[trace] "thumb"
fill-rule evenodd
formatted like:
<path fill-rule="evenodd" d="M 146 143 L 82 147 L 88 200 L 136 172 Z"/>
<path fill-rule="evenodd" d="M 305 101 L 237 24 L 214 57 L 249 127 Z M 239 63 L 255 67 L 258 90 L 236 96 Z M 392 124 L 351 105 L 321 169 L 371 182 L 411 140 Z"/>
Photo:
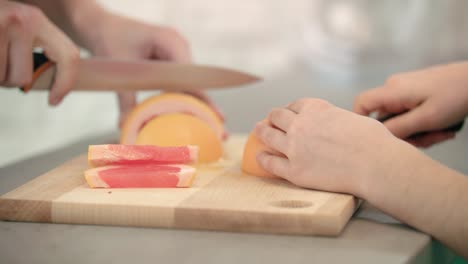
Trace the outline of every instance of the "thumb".
<path fill-rule="evenodd" d="M 387 120 L 384 124 L 392 134 L 399 138 L 404 139 L 416 133 L 426 131 L 430 129 L 431 120 L 431 116 L 427 106 L 424 104 L 407 112 Z"/>

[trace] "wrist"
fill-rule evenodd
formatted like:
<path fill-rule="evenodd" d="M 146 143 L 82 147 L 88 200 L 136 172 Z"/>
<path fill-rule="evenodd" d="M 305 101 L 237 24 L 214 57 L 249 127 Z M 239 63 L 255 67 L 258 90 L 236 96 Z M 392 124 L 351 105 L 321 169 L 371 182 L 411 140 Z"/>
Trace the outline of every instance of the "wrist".
<path fill-rule="evenodd" d="M 407 192 L 411 192 L 416 179 L 420 178 L 423 175 L 431 175 L 440 169 L 439 164 L 427 156 L 419 150 L 410 144 L 397 138 L 393 138 L 382 150 L 382 155 L 379 154 L 379 163 L 363 183 L 362 187 L 359 191 L 359 197 L 375 205 L 385 204 L 387 200 L 393 197 L 405 195 L 404 193 L 393 193 L 393 190 L 404 190 Z"/>
<path fill-rule="evenodd" d="M 363 172 L 358 184 L 355 188 L 356 195 L 361 198 L 368 201 L 375 201 L 381 195 L 389 195 L 386 191 L 387 185 L 392 182 L 397 181 L 395 178 L 400 177 L 409 173 L 414 169 L 419 167 L 421 153 L 414 147 L 408 143 L 393 136 L 388 136 L 381 140 L 380 143 L 375 145 L 375 149 L 379 149 L 379 153 L 374 153 L 372 161 L 367 162 L 366 170 Z"/>
<path fill-rule="evenodd" d="M 446 71 L 448 72 L 452 72 L 451 78 L 451 82 L 449 86 L 460 87 L 452 93 L 456 94 L 457 98 L 462 98 L 463 115 L 466 116 L 468 115 L 468 74 L 467 76 L 468 70 L 468 61 L 464 61 L 462 62 L 454 63 L 448 65 Z"/>

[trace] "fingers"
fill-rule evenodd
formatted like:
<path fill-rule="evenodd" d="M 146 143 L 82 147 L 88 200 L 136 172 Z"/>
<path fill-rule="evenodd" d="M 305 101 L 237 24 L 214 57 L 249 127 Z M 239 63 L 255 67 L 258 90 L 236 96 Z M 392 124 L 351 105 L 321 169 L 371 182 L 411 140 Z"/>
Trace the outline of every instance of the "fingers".
<path fill-rule="evenodd" d="M 426 131 L 431 130 L 430 123 L 431 125 L 430 118 L 432 118 L 427 106 L 423 104 L 423 105 L 403 114 L 399 115 L 388 120 L 384 122 L 384 124 L 392 134 L 399 138 L 404 139 L 418 132 Z"/>
<path fill-rule="evenodd" d="M 119 128 L 122 128 L 124 122 L 126 118 L 130 112 L 136 104 L 136 94 L 133 92 L 119 92 L 121 93 L 117 93 L 118 98 L 119 110 Z"/>
<path fill-rule="evenodd" d="M 56 71 L 54 84 L 52 86 L 49 96 L 49 105 L 55 105 L 59 104 L 71 89 L 76 79 L 80 59 L 79 50 L 71 40 L 45 17 L 40 17 L 38 24 L 38 29 L 36 41 L 44 50 L 48 58 L 52 61 L 56 63 Z"/>
<path fill-rule="evenodd" d="M 54 83 L 51 88 L 49 95 L 49 104 L 53 106 L 58 105 L 69 92 L 75 83 L 78 71 L 79 63 L 79 50 L 74 46 L 70 46 L 67 51 L 62 51 L 51 56 L 52 50 L 48 49 L 45 50 L 47 55 L 50 59 L 56 63 L 56 71 Z"/>
<path fill-rule="evenodd" d="M 28 30 L 16 28 L 14 27 L 24 27 L 17 23 L 10 32 L 10 43 L 8 53 L 8 59 L 7 63 L 8 67 L 8 71 L 6 73 L 6 83 L 15 86 L 23 86 L 31 82 L 32 76 L 33 64 L 31 55 L 33 46 L 32 35 Z"/>
<path fill-rule="evenodd" d="M 152 56 L 155 59 L 167 60 L 174 61 L 182 63 L 192 63 L 192 56 L 189 42 L 176 30 L 172 28 L 167 27 L 163 27 L 151 26 L 150 31 L 155 36 L 153 40 L 152 52 Z"/>
<path fill-rule="evenodd" d="M 8 54 L 9 40 L 7 34 L 8 36 L 8 30 L 6 26 L 4 25 L 0 25 L 0 83 L 5 83 L 6 81 L 7 68 L 8 60 Z"/>
<path fill-rule="evenodd" d="M 32 77 L 32 48 L 34 32 L 29 24 L 33 21 L 30 17 L 35 13 L 35 9 L 29 6 L 8 1 L 4 1 L 0 3 L 0 27 L 1 31 L 0 44 L 0 78 L 3 86 L 20 86 L 28 84 Z"/>
<path fill-rule="evenodd" d="M 455 132 L 431 132 L 417 137 L 408 139 L 407 141 L 417 147 L 419 147 L 426 148 L 438 143 L 451 139 L 455 138 L 456 134 Z"/>
<path fill-rule="evenodd" d="M 170 60 L 179 62 L 184 63 L 192 63 L 192 57 L 190 45 L 188 41 L 176 30 L 171 28 L 166 28 L 166 38 L 168 58 Z"/>
<path fill-rule="evenodd" d="M 76 68 L 78 63 L 76 57 L 71 57 L 63 60 L 57 63 L 57 70 L 54 83 L 52 86 L 49 96 L 49 104 L 54 106 L 60 104 L 63 98 L 67 95 L 71 89 L 75 81 L 77 76 L 77 72 Z"/>
<path fill-rule="evenodd" d="M 288 131 L 292 124 L 296 115 L 297 114 L 293 112 L 289 109 L 283 108 L 274 108 L 270 113 L 268 117 L 268 120 L 276 127 L 280 129 L 285 132 L 289 132 Z"/>
<path fill-rule="evenodd" d="M 206 103 L 212 109 L 222 122 L 225 122 L 225 116 L 221 110 L 207 94 L 203 91 L 199 90 L 200 91 L 195 91 L 185 92 L 183 93 L 189 94 L 198 98 Z M 225 129 L 221 139 L 226 140 L 229 138 L 229 132 Z"/>
<path fill-rule="evenodd" d="M 367 116 L 373 112 L 382 109 L 393 108 L 395 107 L 391 107 L 392 101 L 392 94 L 390 89 L 384 87 L 380 87 L 365 92 L 359 95 L 355 100 L 353 107 L 353 111 L 358 114 Z M 389 112 L 395 112 L 394 110 Z"/>
<path fill-rule="evenodd" d="M 198 98 L 206 103 L 207 103 L 223 122 L 225 121 L 225 116 L 222 112 L 221 110 L 208 95 L 204 92 L 200 90 L 199 91 L 195 91 L 185 92 L 184 93 L 191 95 Z"/>
<path fill-rule="evenodd" d="M 311 110 L 316 111 L 320 111 L 325 109 L 331 106 L 331 104 L 324 100 L 315 98 L 303 98 L 295 101 L 288 105 L 286 108 L 297 114 L 298 114 L 305 111 Z"/>
<path fill-rule="evenodd" d="M 33 47 L 38 46 L 43 48 L 50 60 L 57 64 L 57 70 L 54 83 L 49 96 L 49 103 L 53 105 L 58 104 L 70 89 L 76 78 L 77 66 L 79 58 L 79 51 L 72 41 L 51 22 L 47 18 L 40 9 L 35 6 L 8 1 L 2 1 L 0 6 L 0 79 L 3 85 L 16 86 L 22 86 L 31 82 L 33 69 L 33 60 L 32 55 Z"/>
<path fill-rule="evenodd" d="M 307 103 L 304 99 L 299 99 L 289 104 L 286 108 L 295 113 L 298 114 L 303 111 Z"/>
<path fill-rule="evenodd" d="M 286 135 L 283 131 L 278 130 L 263 122 L 256 126 L 255 130 L 256 136 L 257 134 L 258 139 L 266 145 L 274 150 L 287 155 L 288 147 L 288 143 Z"/>
<path fill-rule="evenodd" d="M 271 174 L 278 176 L 285 179 L 288 179 L 290 170 L 289 167 L 289 162 L 287 158 L 278 156 L 264 152 L 262 152 L 257 155 L 257 161 L 261 167 Z"/>
<path fill-rule="evenodd" d="M 118 93 L 117 93 L 119 109 L 119 113 L 118 128 L 122 128 L 125 121 L 132 110 L 136 105 L 137 103 L 136 97 L 136 93 L 134 92 L 120 92 Z"/>

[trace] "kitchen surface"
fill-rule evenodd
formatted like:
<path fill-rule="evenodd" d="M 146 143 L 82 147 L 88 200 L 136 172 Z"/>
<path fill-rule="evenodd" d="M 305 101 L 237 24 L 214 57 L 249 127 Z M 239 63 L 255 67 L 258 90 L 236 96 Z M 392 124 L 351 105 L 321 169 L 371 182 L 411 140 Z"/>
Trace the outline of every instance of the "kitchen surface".
<path fill-rule="evenodd" d="M 468 47 L 463 44 L 461 31 L 468 29 L 468 20 L 465 16 L 468 4 L 463 1 L 382 1 L 388 4 L 373 4 L 369 1 L 316 1 L 297 0 L 289 2 L 260 0 L 243 1 L 139 1 L 138 7 L 125 0 L 114 1 L 100 0 L 102 4 L 114 11 L 152 23 L 161 23 L 175 27 L 189 40 L 197 63 L 222 66 L 249 72 L 265 78 L 262 82 L 209 93 L 225 114 L 227 128 L 234 137 L 248 133 L 273 107 L 282 106 L 300 97 L 316 97 L 350 110 L 356 95 L 365 90 L 379 86 L 393 73 L 449 61 L 467 59 Z M 259 263 L 453 263 L 454 254 L 429 236 L 409 227 L 363 203 L 338 237 L 204 231 L 133 227 L 10 222 L 0 221 L 0 263 L 128 263 L 138 256 L 140 263 L 153 263 L 158 260 L 167 263 Z M 88 145 L 118 142 L 116 95 L 109 93 L 71 93 L 60 106 L 54 108 L 47 106 L 47 94 L 38 92 L 25 94 L 0 88 L 0 121 L 2 125 L 0 132 L 0 196 L 77 156 L 86 153 Z M 465 127 L 454 139 L 424 151 L 433 158 L 467 175 L 466 151 L 468 144 L 468 131 Z M 154 93 L 144 92 L 137 95 L 142 99 Z M 28 254 L 19 253 L 18 247 Z"/>

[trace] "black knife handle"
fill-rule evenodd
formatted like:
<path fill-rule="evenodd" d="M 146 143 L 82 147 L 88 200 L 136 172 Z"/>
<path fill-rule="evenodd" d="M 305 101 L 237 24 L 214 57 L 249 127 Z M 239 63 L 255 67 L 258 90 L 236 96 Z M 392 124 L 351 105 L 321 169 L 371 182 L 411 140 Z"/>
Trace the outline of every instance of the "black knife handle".
<path fill-rule="evenodd" d="M 409 136 L 408 139 L 414 139 L 421 136 L 425 135 L 432 132 L 456 132 L 460 131 L 463 127 L 464 123 L 464 119 L 459 122 L 444 129 L 432 131 L 427 131 L 419 132 Z M 400 115 L 404 113 L 393 114 L 395 113 L 391 114 L 390 114 L 384 117 L 378 118 L 378 121 L 382 122 L 382 123 L 390 119 Z"/>
<path fill-rule="evenodd" d="M 20 90 L 25 93 L 29 91 L 31 89 L 32 85 L 37 78 L 39 77 L 42 72 L 50 66 L 51 62 L 42 52 L 33 52 L 32 57 L 33 55 L 33 75 L 31 83 L 22 87 L 20 87 Z"/>
<path fill-rule="evenodd" d="M 39 52 L 33 52 L 33 71 L 35 71 L 44 64 L 49 62 L 50 60 L 43 54 L 45 53 Z"/>

